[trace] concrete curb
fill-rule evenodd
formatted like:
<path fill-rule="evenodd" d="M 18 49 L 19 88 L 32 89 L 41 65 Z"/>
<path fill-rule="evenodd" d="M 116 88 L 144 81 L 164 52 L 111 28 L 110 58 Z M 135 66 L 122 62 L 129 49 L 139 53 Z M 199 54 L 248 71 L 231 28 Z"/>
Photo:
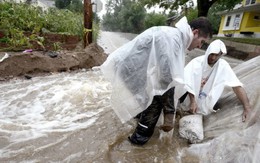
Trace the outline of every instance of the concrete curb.
<path fill-rule="evenodd" d="M 222 40 L 225 44 L 227 46 L 233 47 L 237 50 L 245 52 L 255 56 L 260 55 L 260 46 L 256 45 L 247 44 L 234 42 L 226 40 Z"/>

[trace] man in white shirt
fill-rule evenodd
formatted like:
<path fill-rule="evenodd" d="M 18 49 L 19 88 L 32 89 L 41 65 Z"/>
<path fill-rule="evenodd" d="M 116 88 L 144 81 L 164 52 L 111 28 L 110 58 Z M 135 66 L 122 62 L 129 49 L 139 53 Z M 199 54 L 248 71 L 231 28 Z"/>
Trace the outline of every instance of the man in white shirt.
<path fill-rule="evenodd" d="M 205 55 L 197 57 L 190 61 L 185 67 L 184 73 L 184 77 L 186 85 L 185 87 L 188 93 L 190 102 L 189 108 L 192 113 L 197 114 L 207 115 L 214 112 L 214 106 L 217 102 L 226 86 L 231 87 L 242 104 L 244 109 L 242 117 L 242 121 L 244 122 L 248 116 L 251 109 L 247 95 L 243 87 L 243 85 L 239 80 L 228 63 L 223 59 L 221 59 L 221 56 L 225 55 L 227 52 L 225 44 L 220 40 L 215 40 L 210 44 L 205 53 Z"/>

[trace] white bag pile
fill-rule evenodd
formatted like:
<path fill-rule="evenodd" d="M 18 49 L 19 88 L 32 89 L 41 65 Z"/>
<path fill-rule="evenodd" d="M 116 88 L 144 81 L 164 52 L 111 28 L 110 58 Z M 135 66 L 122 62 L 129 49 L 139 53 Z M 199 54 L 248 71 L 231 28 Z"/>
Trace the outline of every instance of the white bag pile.
<path fill-rule="evenodd" d="M 192 143 L 197 143 L 202 141 L 204 137 L 203 128 L 203 124 L 202 115 L 197 114 L 195 115 L 188 115 L 181 118 L 179 122 L 179 133 L 181 137 L 189 140 L 191 144 Z"/>

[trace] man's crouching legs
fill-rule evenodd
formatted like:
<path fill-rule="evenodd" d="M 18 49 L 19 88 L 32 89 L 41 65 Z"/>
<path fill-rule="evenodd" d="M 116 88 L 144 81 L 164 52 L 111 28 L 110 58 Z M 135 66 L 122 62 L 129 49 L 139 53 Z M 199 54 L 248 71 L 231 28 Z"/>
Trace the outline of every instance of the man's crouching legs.
<path fill-rule="evenodd" d="M 128 137 L 129 141 L 133 144 L 140 145 L 144 145 L 150 139 L 154 132 L 154 129 L 161 113 L 162 107 L 160 104 L 159 97 L 154 97 L 152 104 L 145 110 L 141 113 L 139 121 L 137 126 L 134 132 L 131 136 Z"/>
<path fill-rule="evenodd" d="M 171 131 L 174 127 L 174 125 L 173 121 L 175 112 L 174 101 L 174 88 L 172 88 L 166 92 L 162 97 L 162 102 L 164 106 L 163 110 L 164 114 L 164 121 L 162 126 L 159 127 L 164 131 L 167 132 Z"/>
<path fill-rule="evenodd" d="M 168 132 L 172 130 L 174 127 L 173 118 L 174 120 L 174 114 L 164 114 L 164 121 L 162 126 L 159 127 L 165 132 Z"/>

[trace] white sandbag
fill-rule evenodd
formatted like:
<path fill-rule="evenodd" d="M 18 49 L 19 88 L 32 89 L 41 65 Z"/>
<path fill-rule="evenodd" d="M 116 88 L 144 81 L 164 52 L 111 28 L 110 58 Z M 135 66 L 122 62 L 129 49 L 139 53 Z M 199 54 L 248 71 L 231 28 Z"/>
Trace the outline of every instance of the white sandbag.
<path fill-rule="evenodd" d="M 186 138 L 187 139 L 192 143 L 197 143 L 202 141 L 204 137 L 203 128 L 203 124 L 202 115 L 197 114 L 195 115 L 189 115 L 182 117 L 179 121 L 179 133 L 182 138 Z"/>

